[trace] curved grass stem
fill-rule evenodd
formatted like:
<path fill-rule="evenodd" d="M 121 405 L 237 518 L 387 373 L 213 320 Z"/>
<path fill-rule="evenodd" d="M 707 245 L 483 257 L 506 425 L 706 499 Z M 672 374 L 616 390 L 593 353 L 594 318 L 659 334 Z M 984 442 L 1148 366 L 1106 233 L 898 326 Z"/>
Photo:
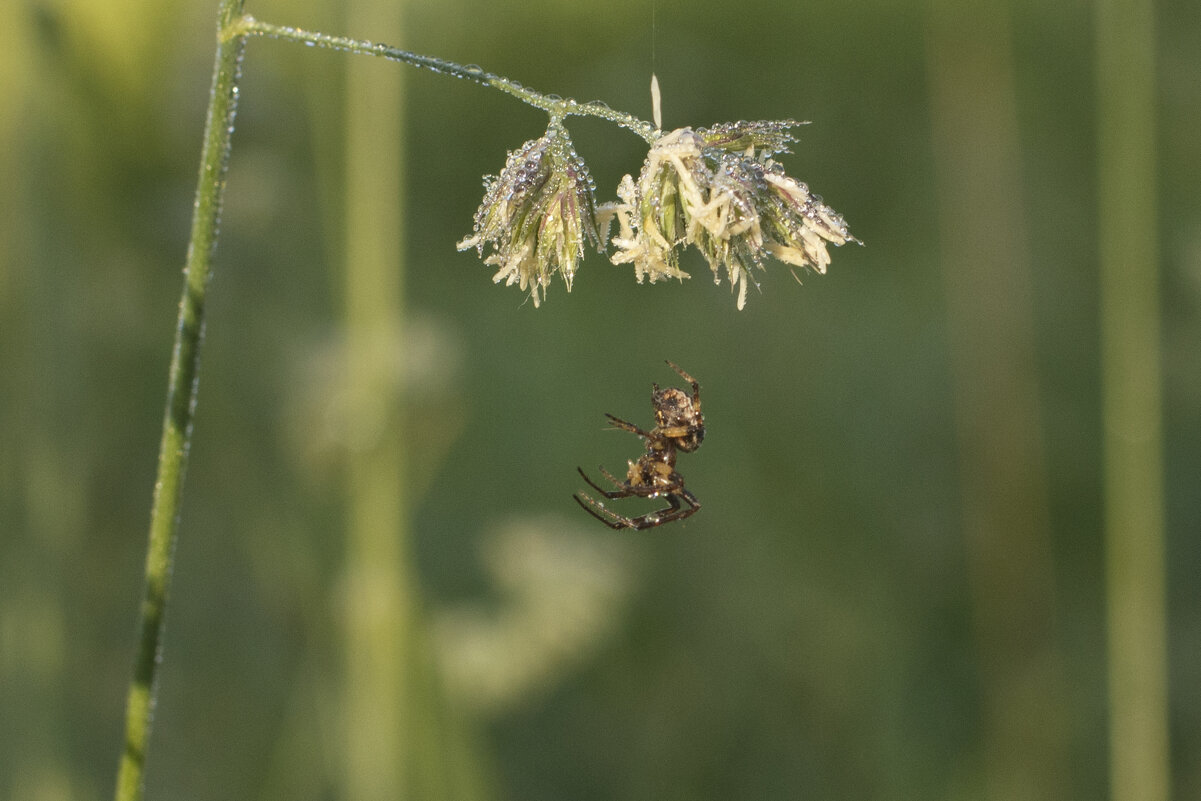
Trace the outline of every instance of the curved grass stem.
<path fill-rule="evenodd" d="M 487 86 L 504 92 L 559 119 L 569 116 L 589 116 L 601 118 L 633 131 L 649 143 L 655 141 L 656 128 L 650 123 L 596 101 L 581 103 L 572 99 L 540 93 L 512 80 L 486 71 L 476 66 L 464 66 L 448 61 L 403 50 L 383 44 L 332 35 L 264 22 L 243 14 L 229 23 L 222 31 L 222 38 L 226 40 L 251 36 L 263 36 L 352 53 L 380 57 Z"/>

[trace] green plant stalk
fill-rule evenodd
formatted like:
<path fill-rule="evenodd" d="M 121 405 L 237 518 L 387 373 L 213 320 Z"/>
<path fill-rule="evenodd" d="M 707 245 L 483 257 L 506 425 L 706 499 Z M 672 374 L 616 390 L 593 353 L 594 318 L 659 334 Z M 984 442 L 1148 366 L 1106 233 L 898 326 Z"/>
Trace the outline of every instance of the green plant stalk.
<path fill-rule="evenodd" d="M 189 244 L 171 364 L 145 566 L 145 590 L 140 612 L 139 642 L 126 707 L 124 747 L 120 760 L 115 797 L 119 801 L 135 801 L 143 796 L 146 752 L 153 716 L 174 544 L 177 538 L 180 503 L 194 419 L 204 327 L 205 300 L 217 238 L 238 90 L 239 67 L 246 39 L 239 37 L 219 37 Z M 221 0 L 218 30 L 225 30 L 242 11 L 244 0 Z"/>
<path fill-rule="evenodd" d="M 346 348 L 346 417 L 351 445 L 346 454 L 347 523 L 343 588 L 344 687 L 339 700 L 342 718 L 340 787 L 342 796 L 363 801 L 388 801 L 429 795 L 417 792 L 412 779 L 412 710 L 415 694 L 407 664 L 413 650 L 418 591 L 411 565 L 403 370 L 396 369 L 396 354 L 405 352 L 404 101 L 406 73 L 392 65 L 354 59 L 347 63 L 343 125 L 345 139 L 344 220 L 344 288 Z M 345 12 L 352 27 L 399 35 L 405 8 L 395 0 L 346 0 Z"/>
<path fill-rule="evenodd" d="M 368 41 L 329 35 L 286 26 L 280 26 L 258 20 L 248 14 L 232 21 L 223 33 L 225 37 L 260 36 L 280 39 L 352 53 L 380 57 L 491 87 L 511 95 L 534 107 L 544 110 L 555 119 L 562 119 L 568 116 L 592 116 L 607 120 L 634 132 L 650 144 L 658 136 L 655 127 L 650 123 L 596 101 L 581 103 L 572 99 L 539 93 L 507 78 L 489 73 L 476 66 L 464 66 L 433 57 L 417 54 L 386 45 Z"/>
<path fill-rule="evenodd" d="M 1160 357 L 1159 265 L 1155 179 L 1155 55 L 1154 4 L 1148 0 L 1103 0 L 1097 9 L 1098 161 L 1101 344 L 1110 763 L 1110 796 L 1113 801 L 1166 801 L 1171 795 L 1165 578 L 1162 380 Z"/>

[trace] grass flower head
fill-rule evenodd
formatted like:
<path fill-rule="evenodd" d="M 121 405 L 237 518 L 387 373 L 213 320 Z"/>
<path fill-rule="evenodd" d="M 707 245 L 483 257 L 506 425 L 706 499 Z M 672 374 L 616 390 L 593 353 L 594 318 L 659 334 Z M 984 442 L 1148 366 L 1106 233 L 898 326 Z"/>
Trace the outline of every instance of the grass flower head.
<path fill-rule="evenodd" d="M 585 238 L 603 252 L 603 243 L 597 228 L 594 183 L 583 161 L 575 151 L 567 132 L 558 122 L 552 122 L 544 137 L 526 142 L 520 149 L 510 153 L 501 174 L 485 178 L 486 195 L 474 218 L 474 232 L 456 245 L 460 251 L 475 247 L 482 257 L 485 244 L 491 245 L 492 251 L 483 262 L 499 267 L 492 281 L 518 285 L 523 290 L 528 290 L 535 306 L 539 306 L 555 272 L 559 273 L 570 292 L 578 261 L 582 258 Z"/>
<path fill-rule="evenodd" d="M 610 257 L 614 264 L 633 263 L 638 281 L 688 277 L 679 267 L 677 247 L 693 245 L 704 255 L 719 285 L 724 273 L 737 293 L 737 308 L 744 308 L 748 283 L 755 283 L 750 268 L 762 269 L 765 257 L 772 256 L 794 267 L 806 267 L 823 274 L 830 261 L 827 245 L 855 241 L 844 220 L 806 186 L 792 178 L 771 157 L 785 151 L 794 138 L 788 131 L 800 123 L 790 120 L 730 123 L 707 129 L 682 128 L 663 134 L 653 143 L 637 182 L 627 174 L 618 189 L 619 203 L 604 210 L 617 216 L 620 231 L 612 242 L 618 250 Z"/>

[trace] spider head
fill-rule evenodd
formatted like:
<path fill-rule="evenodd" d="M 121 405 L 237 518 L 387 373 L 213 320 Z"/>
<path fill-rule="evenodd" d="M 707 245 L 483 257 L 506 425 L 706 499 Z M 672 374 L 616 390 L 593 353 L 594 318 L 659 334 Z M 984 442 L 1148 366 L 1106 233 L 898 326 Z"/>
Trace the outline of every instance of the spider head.
<path fill-rule="evenodd" d="M 700 399 L 676 388 L 661 389 L 655 384 L 652 397 L 657 429 L 681 451 L 692 452 L 699 448 L 705 435 L 704 419 L 700 409 Z"/>

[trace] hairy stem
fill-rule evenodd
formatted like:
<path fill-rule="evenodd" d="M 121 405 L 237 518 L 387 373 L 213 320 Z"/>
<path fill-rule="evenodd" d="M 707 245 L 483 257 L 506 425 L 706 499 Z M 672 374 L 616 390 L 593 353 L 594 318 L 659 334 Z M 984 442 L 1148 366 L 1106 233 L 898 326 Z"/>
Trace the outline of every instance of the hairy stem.
<path fill-rule="evenodd" d="M 119 801 L 135 801 L 143 797 L 145 760 L 155 701 L 156 687 L 171 570 L 171 559 L 178 530 L 180 502 L 190 444 L 198 386 L 199 362 L 203 338 L 205 299 L 217 237 L 237 96 L 239 67 L 245 43 L 245 36 L 222 37 L 218 43 L 183 287 L 170 370 L 145 567 L 145 590 L 140 612 L 139 644 L 127 700 L 124 746 L 120 761 L 115 797 Z M 219 30 L 224 30 L 241 14 L 244 0 L 223 0 L 219 14 Z"/>
<path fill-rule="evenodd" d="M 648 142 L 653 142 L 657 134 L 654 126 L 627 113 L 615 110 L 600 101 L 581 103 L 572 99 L 539 93 L 511 80 L 486 71 L 476 66 L 465 66 L 433 57 L 417 54 L 379 43 L 331 35 L 263 22 L 247 14 L 232 20 L 222 31 L 223 40 L 249 36 L 263 36 L 291 41 L 358 54 L 380 57 L 491 87 L 509 94 L 532 106 L 544 110 L 556 120 L 569 116 L 592 116 L 607 120 L 632 131 Z"/>

